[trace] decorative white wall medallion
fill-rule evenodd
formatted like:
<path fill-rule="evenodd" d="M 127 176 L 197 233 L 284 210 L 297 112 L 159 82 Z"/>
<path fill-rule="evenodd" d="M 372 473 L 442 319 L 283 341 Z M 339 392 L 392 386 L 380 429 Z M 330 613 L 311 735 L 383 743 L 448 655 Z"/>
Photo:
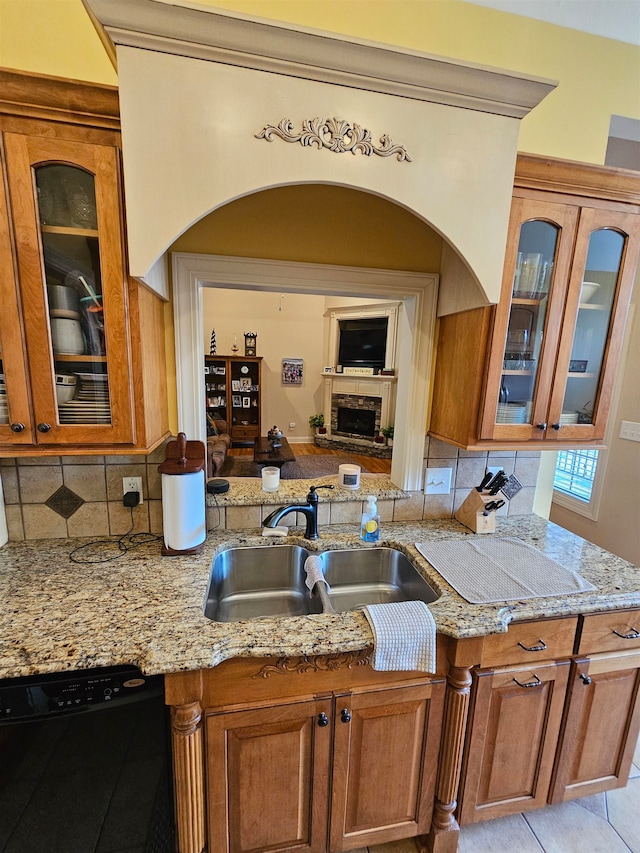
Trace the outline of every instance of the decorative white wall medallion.
<path fill-rule="evenodd" d="M 367 156 L 374 154 L 385 157 L 395 156 L 398 161 L 412 162 L 411 158 L 403 146 L 395 145 L 388 134 L 383 134 L 380 138 L 380 146 L 376 146 L 371 137 L 371 132 L 355 123 L 351 125 L 346 121 L 336 117 L 325 119 L 321 117 L 316 117 L 310 120 L 303 120 L 301 133 L 295 133 L 292 120 L 284 117 L 277 126 L 268 125 L 255 137 L 271 142 L 275 136 L 286 142 L 293 143 L 299 142 L 304 146 L 316 145 L 320 149 L 325 148 L 336 153 L 361 153 Z"/>

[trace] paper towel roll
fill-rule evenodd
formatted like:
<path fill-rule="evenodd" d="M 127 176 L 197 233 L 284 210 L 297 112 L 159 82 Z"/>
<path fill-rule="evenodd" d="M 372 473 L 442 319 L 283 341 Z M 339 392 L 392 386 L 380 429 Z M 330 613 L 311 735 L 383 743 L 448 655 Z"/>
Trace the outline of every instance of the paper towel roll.
<path fill-rule="evenodd" d="M 206 537 L 205 496 L 205 472 L 201 470 L 193 473 L 178 475 L 162 474 L 163 535 L 165 546 L 176 551 L 184 551 L 201 545 Z"/>
<path fill-rule="evenodd" d="M 338 478 L 340 486 L 347 489 L 355 490 L 360 487 L 360 476 L 361 470 L 360 466 L 352 464 L 341 464 L 339 467 Z"/>
<path fill-rule="evenodd" d="M 2 483 L 2 480 L 0 476 L 0 548 L 8 541 L 8 533 L 4 503 Z"/>

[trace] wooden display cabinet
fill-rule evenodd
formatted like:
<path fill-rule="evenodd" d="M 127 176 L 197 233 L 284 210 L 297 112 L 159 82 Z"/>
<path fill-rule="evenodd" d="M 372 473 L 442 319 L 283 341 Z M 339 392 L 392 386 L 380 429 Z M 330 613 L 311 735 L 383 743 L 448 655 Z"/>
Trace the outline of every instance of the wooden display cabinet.
<path fill-rule="evenodd" d="M 209 417 L 226 420 L 233 444 L 253 444 L 254 438 L 261 436 L 261 406 L 262 388 L 261 371 L 262 357 L 210 355 L 205 357 L 205 369 L 209 369 L 205 376 L 206 412 Z"/>
<path fill-rule="evenodd" d="M 163 301 L 126 275 L 117 93 L 116 89 L 0 70 L 0 86 L 12 96 L 0 104 L 2 179 L 0 186 L 0 260 L 6 273 L 0 285 L 0 455 L 147 452 L 168 435 Z"/>
<path fill-rule="evenodd" d="M 640 178 L 632 172 L 521 155 L 518 159 L 500 302 L 496 305 L 441 317 L 429 434 L 466 449 L 531 446 L 553 448 L 597 445 L 604 437 L 616 373 L 618 369 L 628 308 L 640 247 Z"/>

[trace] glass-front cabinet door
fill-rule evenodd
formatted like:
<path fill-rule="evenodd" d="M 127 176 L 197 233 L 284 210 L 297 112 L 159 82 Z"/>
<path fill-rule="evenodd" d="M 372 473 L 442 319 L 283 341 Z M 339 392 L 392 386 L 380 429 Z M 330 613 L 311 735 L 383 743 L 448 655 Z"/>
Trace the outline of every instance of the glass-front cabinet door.
<path fill-rule="evenodd" d="M 124 269 L 121 239 L 117 151 L 110 147 L 29 137 L 18 134 L 6 134 L 7 167 L 15 233 L 24 326 L 29 356 L 30 383 L 35 427 L 34 440 L 38 443 L 125 443 L 133 441 L 131 388 L 129 383 Z"/>
<path fill-rule="evenodd" d="M 489 365 L 486 399 L 481 427 L 481 438 L 516 440 L 540 439 L 545 422 L 570 263 L 577 212 L 577 207 L 515 198 L 512 208 L 506 260 L 501 302 L 497 307 Z"/>
<path fill-rule="evenodd" d="M 549 411 L 549 427 L 547 438 L 559 441 L 575 439 L 596 440 L 603 438 L 615 380 L 613 365 L 618 363 L 623 341 L 623 332 L 633 280 L 635 263 L 624 263 L 629 259 L 635 259 L 638 251 L 637 216 L 603 210 L 582 209 L 580 219 L 555 376 Z"/>
<path fill-rule="evenodd" d="M 28 390 L 27 362 L 20 313 L 20 299 L 10 234 L 8 207 L 2 181 L 0 181 L 0 382 L 0 442 L 14 444 L 31 444 L 33 440 Z"/>

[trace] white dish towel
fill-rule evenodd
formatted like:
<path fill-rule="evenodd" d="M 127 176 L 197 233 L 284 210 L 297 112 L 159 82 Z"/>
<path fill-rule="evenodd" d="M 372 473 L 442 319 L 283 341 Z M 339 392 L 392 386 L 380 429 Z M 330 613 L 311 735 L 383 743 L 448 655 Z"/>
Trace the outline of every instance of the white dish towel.
<path fill-rule="evenodd" d="M 374 654 L 373 669 L 383 671 L 421 671 L 433 673 L 436 671 L 436 627 L 434 618 L 426 604 L 421 601 L 408 601 L 364 606 L 363 611 L 370 624 L 374 637 Z"/>

